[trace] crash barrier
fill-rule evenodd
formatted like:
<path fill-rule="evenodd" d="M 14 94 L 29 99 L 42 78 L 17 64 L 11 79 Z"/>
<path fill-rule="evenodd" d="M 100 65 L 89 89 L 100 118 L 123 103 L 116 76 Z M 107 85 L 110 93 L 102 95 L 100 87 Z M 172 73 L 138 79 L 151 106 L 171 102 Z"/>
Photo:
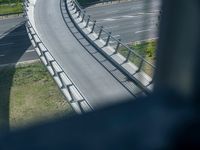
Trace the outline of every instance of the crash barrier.
<path fill-rule="evenodd" d="M 28 13 L 29 1 L 27 0 L 25 1 L 24 2 L 24 15 L 27 20 L 26 21 L 26 26 L 27 32 L 32 44 L 38 55 L 40 59 L 48 70 L 51 75 L 57 84 L 59 88 L 62 92 L 75 111 L 76 112 L 79 114 L 81 114 L 93 110 L 92 106 L 88 103 L 86 99 L 77 87 L 73 82 L 70 77 L 66 74 L 62 68 L 52 55 L 49 50 L 45 47 L 44 43 L 43 43 L 33 27 L 29 19 Z"/>
<path fill-rule="evenodd" d="M 85 11 L 80 7 L 79 3 L 75 0 L 64 0 L 65 4 L 65 6 L 71 18 L 75 25 L 78 29 L 91 44 L 93 45 L 111 61 L 122 71 L 130 78 L 133 80 L 143 88 L 147 93 L 151 93 L 151 92 L 153 88 L 153 74 L 155 70 L 156 69 L 154 65 L 146 60 L 133 49 L 132 49 L 123 43 L 122 43 L 120 39 L 113 37 L 111 32 L 106 31 L 102 26 L 97 25 L 97 21 L 92 19 L 90 15 L 87 15 Z M 114 41 L 118 44 L 113 48 L 110 44 Z M 101 38 L 103 34 L 108 36 L 104 40 Z M 148 74 L 146 73 L 148 70 Z"/>

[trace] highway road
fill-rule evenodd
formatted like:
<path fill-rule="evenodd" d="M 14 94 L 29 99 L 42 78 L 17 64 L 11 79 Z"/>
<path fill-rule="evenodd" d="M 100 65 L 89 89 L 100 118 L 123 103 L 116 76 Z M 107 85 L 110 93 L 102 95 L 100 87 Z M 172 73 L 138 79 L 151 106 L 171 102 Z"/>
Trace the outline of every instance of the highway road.
<path fill-rule="evenodd" d="M 150 1 L 142 0 L 131 0 L 133 1 L 129 1 L 118 3 L 106 5 L 93 5 L 86 8 L 85 9 L 87 13 L 87 14 L 91 15 L 91 17 L 97 21 L 99 25 L 103 25 L 107 31 L 109 31 L 113 33 L 114 37 L 119 38 L 121 38 L 124 43 L 130 43 L 134 41 L 139 41 L 153 38 L 157 38 L 157 34 L 158 30 L 156 25 L 158 21 L 158 16 L 161 4 L 161 0 L 148 0 Z"/>
<path fill-rule="evenodd" d="M 124 83 L 123 85 L 113 74 L 104 66 L 109 66 L 114 70 L 118 70 L 102 56 L 98 52 L 98 51 L 87 42 L 72 24 L 67 13 L 64 14 L 65 19 L 69 19 L 68 20 L 67 26 L 61 14 L 61 13 L 59 0 L 37 0 L 35 5 L 34 18 L 37 30 L 41 39 L 46 46 L 57 61 L 79 89 L 85 97 L 91 106 L 95 109 L 102 106 L 115 103 L 123 100 L 124 99 L 132 99 L 136 96 L 133 95 L 134 92 L 139 93 L 143 91 L 135 85 L 131 86 L 133 83 L 125 78 L 122 79 Z M 131 88 L 132 88 L 132 92 L 125 87 L 124 84 L 126 84 Z M 92 50 L 96 57 L 87 52 Z M 97 56 L 101 59 L 102 64 L 97 60 Z M 119 76 L 121 74 L 118 72 Z"/>
<path fill-rule="evenodd" d="M 24 23 L 24 19 L 21 17 L 16 17 L 16 18 L 0 20 L 0 66 L 8 64 L 13 64 L 20 62 L 25 62 L 27 61 L 39 59 L 39 58 L 31 45 L 30 41 L 28 37 L 26 29 Z"/>

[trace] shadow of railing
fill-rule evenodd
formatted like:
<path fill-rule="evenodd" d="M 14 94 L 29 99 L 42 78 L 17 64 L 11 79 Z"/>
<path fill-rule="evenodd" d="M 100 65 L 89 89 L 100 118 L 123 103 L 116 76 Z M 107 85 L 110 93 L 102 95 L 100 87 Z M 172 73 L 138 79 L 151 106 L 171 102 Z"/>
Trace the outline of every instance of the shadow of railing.
<path fill-rule="evenodd" d="M 119 2 L 119 3 L 123 1 L 124 0 L 76 0 L 80 5 L 83 9 L 84 9 L 91 6 L 99 4 L 107 4 L 105 3 L 109 4 L 107 3 L 113 4 L 111 3 Z"/>
<path fill-rule="evenodd" d="M 14 28 L 5 34 L 1 35 L 0 38 L 0 135 L 4 133 L 10 132 L 9 131 L 9 119 L 10 113 L 9 115 L 10 109 L 9 111 L 10 103 L 11 91 L 13 83 L 13 79 L 15 72 L 15 66 L 17 62 L 18 62 L 25 52 L 31 45 L 27 34 L 26 31 L 24 23 L 18 25 Z"/>

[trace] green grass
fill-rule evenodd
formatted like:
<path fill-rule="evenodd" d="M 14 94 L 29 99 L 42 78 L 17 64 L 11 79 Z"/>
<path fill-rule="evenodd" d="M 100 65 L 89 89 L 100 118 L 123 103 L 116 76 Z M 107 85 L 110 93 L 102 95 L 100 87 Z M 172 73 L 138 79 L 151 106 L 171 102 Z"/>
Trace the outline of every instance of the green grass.
<path fill-rule="evenodd" d="M 151 41 L 145 42 L 138 44 L 130 44 L 129 47 L 135 51 L 135 52 L 141 56 L 146 60 L 152 64 L 156 63 L 155 62 L 155 53 L 157 45 L 157 41 L 153 40 Z M 153 71 L 151 66 L 147 64 L 144 64 L 142 68 L 142 70 L 148 74 L 148 75 L 153 76 Z M 132 53 L 131 54 L 129 60 L 138 66 L 140 65 L 141 59 L 140 59 L 135 55 Z M 125 48 L 121 47 L 119 50 L 119 54 L 120 53 L 124 56 L 126 57 L 128 53 L 128 50 Z"/>
<path fill-rule="evenodd" d="M 14 129 L 32 125 L 33 124 L 49 120 L 50 119 L 55 119 L 61 117 L 65 115 L 72 115 L 73 113 L 71 106 L 67 102 L 64 97 L 59 90 L 51 77 L 44 67 L 41 63 L 36 63 L 18 67 L 17 68 L 11 67 L 0 70 L 0 125 L 0 129 L 6 128 L 6 125 L 10 127 L 11 130 Z"/>
<path fill-rule="evenodd" d="M 17 4 L 1 4 L 0 7 L 0 15 L 8 14 L 17 13 L 22 13 L 22 5 L 19 3 L 15 3 Z"/>

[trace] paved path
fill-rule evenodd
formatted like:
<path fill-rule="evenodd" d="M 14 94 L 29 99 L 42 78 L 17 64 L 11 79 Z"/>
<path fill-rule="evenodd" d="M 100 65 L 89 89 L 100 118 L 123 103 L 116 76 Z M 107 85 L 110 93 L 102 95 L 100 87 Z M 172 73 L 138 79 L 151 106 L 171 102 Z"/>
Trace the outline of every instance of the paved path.
<path fill-rule="evenodd" d="M 102 105 L 115 103 L 124 99 L 134 98 L 134 96 L 109 72 L 105 68 L 102 64 L 101 64 L 89 53 L 87 48 L 94 49 L 90 44 L 85 41 L 88 46 L 84 47 L 80 44 L 66 25 L 62 17 L 60 7 L 60 0 L 37 0 L 34 13 L 36 27 L 41 39 L 52 54 L 65 71 L 77 86 L 89 102 L 94 108 L 101 107 Z M 73 25 L 70 29 L 76 30 Z M 85 39 L 79 35 L 81 40 Z M 68 14 L 65 14 L 65 17 L 68 18 Z M 74 31 L 78 34 L 80 34 L 76 31 Z"/>
<path fill-rule="evenodd" d="M 124 43 L 129 43 L 133 41 L 137 41 L 144 40 L 151 38 L 156 38 L 157 36 L 157 29 L 156 25 L 158 21 L 158 15 L 160 8 L 160 0 L 148 0 L 150 1 L 142 0 L 134 0 L 132 1 L 124 2 L 115 4 L 107 5 L 92 6 L 85 8 L 86 12 L 92 16 L 92 18 L 96 19 L 99 24 L 104 26 L 107 31 L 111 31 L 116 38 L 121 38 Z"/>
<path fill-rule="evenodd" d="M 11 63 L 15 63 L 33 60 L 39 59 L 35 51 L 34 51 L 27 34 L 26 29 L 23 22 L 24 22 L 24 19 L 21 17 L 16 17 L 16 18 L 0 20 L 0 65 L 10 64 Z"/>

